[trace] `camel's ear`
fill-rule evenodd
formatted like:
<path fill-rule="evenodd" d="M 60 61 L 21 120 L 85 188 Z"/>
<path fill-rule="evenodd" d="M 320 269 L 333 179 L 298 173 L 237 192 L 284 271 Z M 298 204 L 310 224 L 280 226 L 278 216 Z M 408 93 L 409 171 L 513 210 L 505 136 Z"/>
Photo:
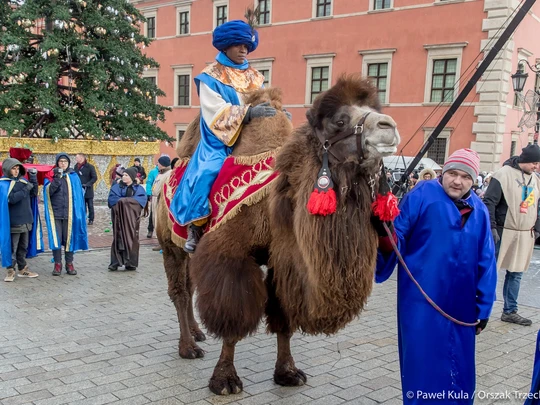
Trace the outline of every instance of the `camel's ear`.
<path fill-rule="evenodd" d="M 318 123 L 316 111 L 312 108 L 310 108 L 306 113 L 306 115 L 308 122 L 311 127 L 316 128 L 319 126 Z"/>

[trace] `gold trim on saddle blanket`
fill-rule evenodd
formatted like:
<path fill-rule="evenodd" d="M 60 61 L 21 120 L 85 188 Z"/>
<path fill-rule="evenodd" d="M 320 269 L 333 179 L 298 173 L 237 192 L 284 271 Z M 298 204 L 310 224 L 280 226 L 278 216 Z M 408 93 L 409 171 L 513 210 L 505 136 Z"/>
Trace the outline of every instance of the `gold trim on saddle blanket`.
<path fill-rule="evenodd" d="M 205 68 L 202 72 L 224 84 L 233 87 L 237 92 L 246 93 L 260 89 L 264 82 L 264 76 L 257 70 L 251 67 L 244 70 L 237 69 L 225 66 L 217 62 L 215 62 Z"/>

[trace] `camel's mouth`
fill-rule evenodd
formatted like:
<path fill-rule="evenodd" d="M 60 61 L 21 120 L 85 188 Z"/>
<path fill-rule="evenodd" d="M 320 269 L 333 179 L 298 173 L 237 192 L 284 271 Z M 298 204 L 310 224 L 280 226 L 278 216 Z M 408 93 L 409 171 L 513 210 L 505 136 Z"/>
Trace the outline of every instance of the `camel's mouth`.
<path fill-rule="evenodd" d="M 386 156 L 394 154 L 397 150 L 397 145 L 377 144 L 378 145 L 374 145 L 374 147 L 380 155 Z"/>

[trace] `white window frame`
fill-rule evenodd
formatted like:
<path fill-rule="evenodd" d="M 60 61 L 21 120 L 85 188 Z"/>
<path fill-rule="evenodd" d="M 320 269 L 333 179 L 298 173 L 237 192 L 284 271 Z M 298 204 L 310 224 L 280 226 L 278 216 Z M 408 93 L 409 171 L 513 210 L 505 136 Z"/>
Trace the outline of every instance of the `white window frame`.
<path fill-rule="evenodd" d="M 323 16 L 317 17 L 317 0 L 312 0 L 312 18 L 315 19 L 320 19 L 329 18 L 333 17 L 333 8 L 335 0 L 331 0 L 330 9 L 330 15 L 328 16 Z"/>
<path fill-rule="evenodd" d="M 394 9 L 394 0 L 390 0 L 390 6 L 389 8 L 381 9 L 375 9 L 375 0 L 369 0 L 369 5 L 368 12 L 383 12 L 390 11 Z"/>
<path fill-rule="evenodd" d="M 454 85 L 454 98 L 448 102 L 444 102 L 441 104 L 446 105 L 451 104 L 455 99 L 459 91 L 461 69 L 463 48 L 467 46 L 469 42 L 461 42 L 455 43 L 429 45 L 424 45 L 424 47 L 427 51 L 426 76 L 425 83 L 424 104 L 429 105 L 438 105 L 439 102 L 430 102 L 431 94 L 431 90 L 433 74 L 433 64 L 435 60 L 446 59 L 457 59 L 456 74 L 456 82 Z"/>
<path fill-rule="evenodd" d="M 388 49 L 368 50 L 363 50 L 358 52 L 362 57 L 362 74 L 364 77 L 368 77 L 368 65 L 376 63 L 388 63 L 387 79 L 386 94 L 385 99 L 381 104 L 388 104 L 390 103 L 389 99 L 391 80 L 392 60 L 394 52 L 396 52 L 396 48 L 386 48 Z"/>
<path fill-rule="evenodd" d="M 158 72 L 159 72 L 158 68 L 151 68 L 144 70 L 142 76 L 144 78 L 150 77 L 154 77 L 156 86 L 159 88 L 159 84 L 158 82 L 159 78 Z M 158 97 L 156 96 L 154 101 L 157 104 Z"/>
<path fill-rule="evenodd" d="M 272 0 L 269 0 L 269 13 L 270 11 L 269 18 L 269 23 L 265 24 L 261 24 L 257 26 L 262 27 L 268 26 L 272 24 L 272 15 L 273 7 Z M 254 0 L 254 7 L 257 8 L 259 4 L 259 0 Z"/>
<path fill-rule="evenodd" d="M 157 38 L 157 33 L 158 33 L 157 29 L 158 23 L 157 14 L 157 10 L 153 10 L 155 11 L 146 11 L 142 14 L 146 19 L 150 18 L 154 18 L 155 27 L 154 25 L 155 31 L 154 39 L 155 38 Z M 146 20 L 144 23 L 143 31 L 143 35 L 147 38 L 148 30 L 148 25 Z"/>
<path fill-rule="evenodd" d="M 178 134 L 179 131 L 186 131 L 189 124 L 179 123 L 175 123 L 175 131 L 176 147 L 180 141 Z"/>
<path fill-rule="evenodd" d="M 191 4 L 190 4 L 182 6 L 178 6 L 176 9 L 176 36 L 187 36 L 191 34 Z M 180 13 L 184 13 L 182 12 L 188 12 L 188 20 L 189 28 L 188 33 L 184 34 L 180 34 Z"/>
<path fill-rule="evenodd" d="M 329 79 L 328 88 L 332 87 L 332 68 L 333 60 L 336 55 L 335 53 L 327 53 L 323 54 L 318 54 L 306 55 L 302 56 L 307 60 L 306 67 L 306 77 L 305 100 L 305 106 L 311 106 L 311 90 L 312 72 L 312 68 L 317 67 L 329 67 Z"/>
<path fill-rule="evenodd" d="M 261 70 L 268 70 L 269 72 L 269 78 L 268 87 L 271 87 L 272 83 L 272 68 L 275 58 L 260 58 L 258 59 L 253 59 L 249 60 L 249 62 L 250 66 L 260 71 Z"/>
<path fill-rule="evenodd" d="M 214 0 L 213 11 L 213 29 L 217 28 L 217 8 L 221 6 L 227 6 L 227 22 L 230 21 L 229 17 L 230 11 L 229 0 Z"/>
<path fill-rule="evenodd" d="M 193 102 L 192 98 L 193 74 L 192 76 L 193 65 L 174 65 L 172 66 L 174 74 L 174 92 L 173 108 L 191 108 Z M 189 75 L 189 105 L 178 105 L 178 75 Z"/>
<path fill-rule="evenodd" d="M 450 144 L 449 140 L 454 129 L 455 128 L 445 127 L 441 132 L 437 138 L 444 138 L 448 141 L 446 141 L 445 152 L 444 160 L 443 164 L 448 159 L 449 155 L 449 148 Z M 431 135 L 435 129 L 434 127 L 425 127 L 423 128 L 424 132 L 424 141 L 428 141 L 427 140 Z M 428 153 L 426 153 L 425 157 L 428 157 Z"/>

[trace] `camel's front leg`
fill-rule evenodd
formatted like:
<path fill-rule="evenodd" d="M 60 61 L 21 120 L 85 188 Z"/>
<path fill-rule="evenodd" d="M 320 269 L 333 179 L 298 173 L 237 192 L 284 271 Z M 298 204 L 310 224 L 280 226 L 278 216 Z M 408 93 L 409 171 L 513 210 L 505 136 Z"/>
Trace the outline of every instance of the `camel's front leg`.
<path fill-rule="evenodd" d="M 209 387 L 212 392 L 219 395 L 239 394 L 243 389 L 243 384 L 237 374 L 234 364 L 234 353 L 237 340 L 229 339 L 223 339 L 222 351 L 218 363 L 217 363 L 212 376 L 209 382 Z"/>
<path fill-rule="evenodd" d="M 292 336 L 292 333 L 277 332 L 278 352 L 274 375 L 274 379 L 275 383 L 285 386 L 299 386 L 303 385 L 307 382 L 307 378 L 304 372 L 296 367 L 290 351 L 290 340 Z"/>

